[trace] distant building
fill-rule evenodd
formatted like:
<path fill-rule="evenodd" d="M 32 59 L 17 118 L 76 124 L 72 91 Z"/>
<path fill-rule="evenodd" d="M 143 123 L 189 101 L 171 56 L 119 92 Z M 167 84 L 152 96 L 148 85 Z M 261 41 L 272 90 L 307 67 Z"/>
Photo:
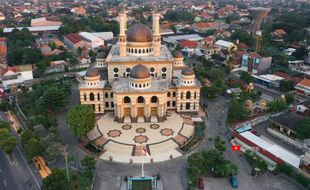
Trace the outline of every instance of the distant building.
<path fill-rule="evenodd" d="M 280 81 L 283 80 L 284 80 L 284 78 L 276 75 L 270 74 L 266 74 L 264 75 L 252 75 L 254 78 L 254 82 L 261 85 L 265 85 L 264 86 L 272 88 L 272 87 L 279 88 L 280 84 Z"/>
<path fill-rule="evenodd" d="M 235 52 L 236 52 L 238 48 L 237 47 L 234 43 L 227 41 L 223 40 L 219 40 L 215 42 L 215 46 L 219 47 L 220 48 L 222 49 L 220 50 L 225 50 L 229 52 L 229 53 L 234 51 Z"/>
<path fill-rule="evenodd" d="M 1 38 L 0 39 L 0 56 L 5 57 L 7 54 L 7 45 L 6 41 L 7 43 L 7 38 L 3 37 Z"/>
<path fill-rule="evenodd" d="M 295 87 L 295 92 L 301 94 L 308 96 L 310 96 L 310 79 L 304 78 L 306 79 L 301 80 Z"/>
<path fill-rule="evenodd" d="M 5 68 L 4 72 L 3 73 L 0 78 L 1 78 L 3 85 L 6 88 L 4 89 L 9 89 L 12 84 L 20 84 L 24 82 L 25 81 L 33 79 L 33 66 L 31 65 L 22 65 L 18 66 L 10 67 Z"/>
<path fill-rule="evenodd" d="M 61 26 L 40 26 L 36 27 L 24 27 L 8 28 L 4 28 L 3 31 L 4 34 L 8 34 L 12 32 L 15 29 L 22 30 L 23 28 L 27 28 L 30 32 L 34 34 L 51 33 L 57 33 L 60 27 Z"/>
<path fill-rule="evenodd" d="M 62 22 L 56 21 L 52 21 L 48 20 L 44 17 L 41 18 L 31 19 L 31 27 L 46 26 L 61 26 L 62 24 Z"/>
<path fill-rule="evenodd" d="M 267 73 L 271 67 L 272 57 L 263 57 L 258 54 L 254 52 L 250 52 L 252 53 L 246 53 L 242 55 L 242 58 L 241 69 L 245 71 L 250 72 L 254 74 L 260 74 Z"/>
<path fill-rule="evenodd" d="M 270 141 L 268 141 L 263 138 L 257 136 L 251 132 L 250 131 L 246 131 L 241 133 L 235 132 L 233 132 L 234 139 L 232 140 L 232 144 L 235 145 L 239 145 L 241 148 L 242 153 L 247 151 L 245 150 L 249 150 L 255 152 L 257 156 L 261 157 L 264 161 L 265 160 L 268 165 L 268 169 L 270 170 L 274 170 L 277 165 L 280 165 L 286 163 L 296 168 L 299 168 L 301 161 L 299 155 L 297 155 Z"/>
<path fill-rule="evenodd" d="M 108 36 L 104 36 L 103 34 L 97 33 L 81 32 L 79 33 L 73 33 L 69 34 L 64 37 L 64 43 L 70 48 L 75 49 L 79 47 L 85 47 L 91 49 L 101 47 L 99 46 L 104 46 L 104 41 L 102 38 L 106 37 L 106 39 L 110 39 L 110 37 Z M 99 36 L 101 37 L 98 37 Z"/>
<path fill-rule="evenodd" d="M 85 16 L 87 13 L 85 8 L 81 7 L 75 7 L 71 9 L 71 13 L 82 16 Z"/>
<path fill-rule="evenodd" d="M 196 22 L 198 23 L 194 23 L 192 24 L 192 28 L 195 32 L 204 33 L 208 31 L 209 30 L 218 28 L 217 27 L 217 26 L 215 22 L 205 22 L 207 23 L 201 22 Z"/>
<path fill-rule="evenodd" d="M 0 21 L 5 20 L 5 16 L 1 11 L 0 14 Z"/>
<path fill-rule="evenodd" d="M 287 34 L 285 30 L 281 29 L 277 29 L 273 32 L 272 33 L 272 37 L 273 37 L 275 41 L 283 41 L 283 39 Z"/>
<path fill-rule="evenodd" d="M 267 132 L 271 134 L 273 136 L 280 139 L 281 141 L 285 142 L 294 147 L 300 150 L 304 149 L 305 148 L 302 140 L 297 139 L 296 135 L 296 131 L 297 129 L 300 125 L 304 117 L 300 115 L 293 113 L 286 113 L 286 114 L 278 116 L 269 120 L 269 125 L 267 128 Z"/>

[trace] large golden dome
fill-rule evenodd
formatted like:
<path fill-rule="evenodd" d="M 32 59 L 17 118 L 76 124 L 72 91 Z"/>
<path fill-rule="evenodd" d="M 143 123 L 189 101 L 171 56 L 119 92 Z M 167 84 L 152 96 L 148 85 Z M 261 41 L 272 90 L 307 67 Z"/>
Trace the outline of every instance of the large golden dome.
<path fill-rule="evenodd" d="M 130 77 L 136 79 L 143 79 L 148 78 L 150 77 L 150 73 L 148 68 L 145 66 L 141 64 L 139 64 L 135 66 L 131 69 L 130 73 Z"/>
<path fill-rule="evenodd" d="M 136 24 L 132 26 L 127 30 L 127 41 L 130 42 L 152 42 L 153 40 L 152 34 L 152 30 L 147 26 L 143 24 Z"/>

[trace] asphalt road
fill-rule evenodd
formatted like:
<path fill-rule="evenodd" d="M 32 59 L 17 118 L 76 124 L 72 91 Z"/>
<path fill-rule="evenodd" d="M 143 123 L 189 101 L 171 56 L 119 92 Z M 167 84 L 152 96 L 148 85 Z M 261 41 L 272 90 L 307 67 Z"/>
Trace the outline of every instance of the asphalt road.
<path fill-rule="evenodd" d="M 41 183 L 41 179 L 38 172 L 35 167 L 32 163 L 28 164 L 23 154 L 20 150 L 21 150 L 20 145 L 15 148 L 15 149 L 12 155 L 13 162 L 9 160 L 8 156 L 1 152 L 0 153 L 0 190 L 40 190 Z M 6 115 L 2 112 L 0 112 L 0 119 L 3 120 L 8 121 Z M 13 133 L 15 136 L 16 134 L 14 131 Z"/>

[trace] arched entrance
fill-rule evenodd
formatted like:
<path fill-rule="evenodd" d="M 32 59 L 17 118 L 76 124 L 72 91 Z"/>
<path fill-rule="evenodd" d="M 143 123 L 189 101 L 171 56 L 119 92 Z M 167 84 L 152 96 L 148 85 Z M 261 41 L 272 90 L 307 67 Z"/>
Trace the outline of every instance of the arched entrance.
<path fill-rule="evenodd" d="M 145 100 L 143 96 L 139 96 L 137 99 L 138 106 L 137 109 L 137 117 L 144 117 L 144 106 Z"/>
<path fill-rule="evenodd" d="M 158 103 L 159 101 L 157 96 L 152 96 L 150 100 L 151 104 L 150 113 L 151 116 L 157 116 L 158 114 Z"/>
<path fill-rule="evenodd" d="M 129 107 L 125 107 L 124 110 L 124 117 L 131 117 L 131 108 Z M 125 106 L 131 104 L 131 99 L 127 96 L 125 96 L 123 102 Z"/>

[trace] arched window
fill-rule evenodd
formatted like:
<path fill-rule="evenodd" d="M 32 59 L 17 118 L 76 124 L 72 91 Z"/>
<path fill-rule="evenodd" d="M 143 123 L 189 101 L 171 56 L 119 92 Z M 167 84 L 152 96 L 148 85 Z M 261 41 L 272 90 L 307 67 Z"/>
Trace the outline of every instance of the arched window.
<path fill-rule="evenodd" d="M 167 94 L 167 97 L 170 97 L 171 95 L 171 93 L 169 91 Z"/>
<path fill-rule="evenodd" d="M 88 100 L 87 99 L 87 96 L 84 92 L 84 101 Z"/>
<path fill-rule="evenodd" d="M 140 96 L 137 98 L 137 102 L 140 103 L 144 103 L 145 102 L 144 97 Z"/>
<path fill-rule="evenodd" d="M 186 95 L 186 99 L 190 99 L 191 95 L 190 91 L 187 91 Z"/>
<path fill-rule="evenodd" d="M 172 106 L 175 107 L 176 106 L 176 102 L 174 101 L 172 101 Z"/>
<path fill-rule="evenodd" d="M 113 98 L 113 93 L 112 91 L 110 97 Z"/>
<path fill-rule="evenodd" d="M 108 96 L 108 93 L 105 93 L 105 98 L 108 98 L 109 94 Z"/>
<path fill-rule="evenodd" d="M 100 93 L 98 93 L 97 96 L 98 101 L 100 101 Z"/>
<path fill-rule="evenodd" d="M 135 53 L 137 53 L 137 49 L 135 49 Z"/>
<path fill-rule="evenodd" d="M 116 74 L 119 70 L 119 69 L 115 67 L 113 70 Z"/>
<path fill-rule="evenodd" d="M 139 84 L 139 88 L 143 87 L 141 86 L 143 85 Z"/>
<path fill-rule="evenodd" d="M 124 98 L 124 103 L 131 103 L 131 99 L 127 96 L 125 97 Z"/>
<path fill-rule="evenodd" d="M 181 92 L 181 99 L 183 99 L 183 92 Z"/>
<path fill-rule="evenodd" d="M 181 104 L 180 109 L 181 110 L 183 110 L 183 104 Z"/>
<path fill-rule="evenodd" d="M 194 94 L 194 99 L 196 99 L 197 95 L 195 91 Z"/>
<path fill-rule="evenodd" d="M 141 49 L 139 49 L 139 54 L 141 54 Z"/>
<path fill-rule="evenodd" d="M 167 107 L 170 107 L 170 101 L 167 101 Z"/>
<path fill-rule="evenodd" d="M 158 102 L 158 98 L 156 96 L 152 96 L 151 99 L 151 103 L 157 103 Z"/>
<path fill-rule="evenodd" d="M 173 92 L 173 97 L 176 97 L 176 92 Z"/>
<path fill-rule="evenodd" d="M 188 101 L 186 104 L 186 110 L 189 110 L 190 108 L 190 103 Z"/>
<path fill-rule="evenodd" d="M 94 101 L 94 93 L 91 92 L 89 95 L 90 99 L 90 101 Z"/>

